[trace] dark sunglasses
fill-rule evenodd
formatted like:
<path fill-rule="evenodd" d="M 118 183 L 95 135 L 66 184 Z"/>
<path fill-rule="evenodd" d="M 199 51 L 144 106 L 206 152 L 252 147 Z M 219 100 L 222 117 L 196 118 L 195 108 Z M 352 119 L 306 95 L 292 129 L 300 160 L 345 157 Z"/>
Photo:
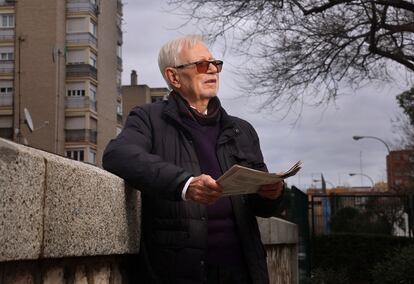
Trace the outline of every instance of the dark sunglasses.
<path fill-rule="evenodd" d="M 179 68 L 184 68 L 188 66 L 195 65 L 198 73 L 207 73 L 207 72 L 209 68 L 210 64 L 212 64 L 216 67 L 217 71 L 217 72 L 221 72 L 223 64 L 223 61 L 219 60 L 201 60 L 199 61 L 193 62 L 181 65 L 176 66 L 173 68 L 181 69 Z"/>

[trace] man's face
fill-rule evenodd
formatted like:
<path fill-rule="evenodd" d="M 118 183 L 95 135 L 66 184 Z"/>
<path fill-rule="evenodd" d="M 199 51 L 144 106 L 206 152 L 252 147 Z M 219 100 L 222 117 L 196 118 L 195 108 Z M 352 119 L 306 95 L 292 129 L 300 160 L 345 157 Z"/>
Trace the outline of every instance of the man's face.
<path fill-rule="evenodd" d="M 175 86 L 178 92 L 187 99 L 191 104 L 199 101 L 208 100 L 217 95 L 219 84 L 219 74 L 217 68 L 212 64 L 210 64 L 208 70 L 204 73 L 199 73 L 195 64 L 194 64 L 181 68 L 175 68 L 177 79 L 177 83 Z M 183 49 L 180 55 L 180 64 L 185 64 L 203 60 L 210 60 L 214 59 L 211 53 L 205 45 L 200 43 L 191 48 Z"/>

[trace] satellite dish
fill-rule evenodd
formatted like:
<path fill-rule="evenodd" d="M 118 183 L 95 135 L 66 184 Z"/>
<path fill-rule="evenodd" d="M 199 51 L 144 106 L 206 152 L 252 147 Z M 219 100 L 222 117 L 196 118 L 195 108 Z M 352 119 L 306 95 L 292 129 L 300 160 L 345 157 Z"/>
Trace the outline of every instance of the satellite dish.
<path fill-rule="evenodd" d="M 25 122 L 27 125 L 30 131 L 33 132 L 34 130 L 34 128 L 33 121 L 29 112 L 27 108 L 24 108 L 24 114 Z"/>

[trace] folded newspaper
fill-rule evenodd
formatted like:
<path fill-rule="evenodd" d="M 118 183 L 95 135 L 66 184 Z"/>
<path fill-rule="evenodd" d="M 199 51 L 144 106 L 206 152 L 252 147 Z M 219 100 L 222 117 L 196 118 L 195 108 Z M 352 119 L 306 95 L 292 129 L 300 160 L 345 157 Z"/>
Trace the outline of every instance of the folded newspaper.
<path fill-rule="evenodd" d="M 258 191 L 261 185 L 277 183 L 277 182 L 287 178 L 293 176 L 301 169 L 302 165 L 302 161 L 297 161 L 288 171 L 280 173 L 269 173 L 256 170 L 245 167 L 238 165 L 234 165 L 219 178 L 216 182 L 220 184 L 224 189 L 223 196 L 246 194 L 254 193 Z"/>

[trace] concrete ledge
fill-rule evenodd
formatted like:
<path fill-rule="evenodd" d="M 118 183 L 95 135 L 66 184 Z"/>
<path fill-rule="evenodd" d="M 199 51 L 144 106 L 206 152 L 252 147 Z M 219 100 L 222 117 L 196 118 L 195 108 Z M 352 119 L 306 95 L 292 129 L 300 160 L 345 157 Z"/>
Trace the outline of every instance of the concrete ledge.
<path fill-rule="evenodd" d="M 140 213 L 141 207 L 139 191 L 125 187 L 123 180 L 107 172 L 96 167 L 14 143 L 0 138 L 0 244 L 0 261 L 77 256 L 84 256 L 137 253 L 139 249 L 140 233 Z"/>
<path fill-rule="evenodd" d="M 274 217 L 270 218 L 261 218 L 257 217 L 258 222 L 260 231 L 263 244 L 267 245 L 276 244 L 298 244 L 298 228 L 296 224 Z"/>
<path fill-rule="evenodd" d="M 43 157 L 36 153 L 29 153 L 27 149 L 21 148 L 20 151 L 11 144 L 0 139 L 0 245 L 0 261 L 19 259 L 28 259 L 37 258 L 41 253 L 41 241 L 43 237 L 43 217 L 45 177 L 45 165 Z"/>

